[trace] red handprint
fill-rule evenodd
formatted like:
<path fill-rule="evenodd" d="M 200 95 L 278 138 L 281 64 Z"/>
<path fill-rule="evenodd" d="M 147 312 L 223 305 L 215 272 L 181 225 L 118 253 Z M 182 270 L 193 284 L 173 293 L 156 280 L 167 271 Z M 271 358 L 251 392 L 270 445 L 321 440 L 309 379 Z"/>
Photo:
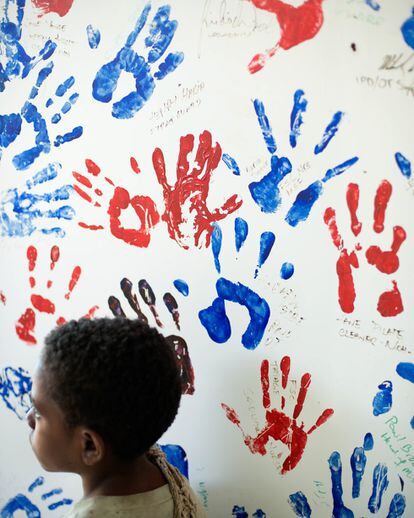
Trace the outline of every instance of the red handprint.
<path fill-rule="evenodd" d="M 279 0 L 251 0 L 256 7 L 270 12 L 275 14 L 279 24 L 281 34 L 278 43 L 264 54 L 256 54 L 252 59 L 248 66 L 250 73 L 254 73 L 262 69 L 268 59 L 273 56 L 278 48 L 286 50 L 314 37 L 319 31 L 322 26 L 324 19 L 322 5 L 323 0 L 307 0 L 301 5 L 296 7 Z"/>
<path fill-rule="evenodd" d="M 28 307 L 18 320 L 15 327 L 18 337 L 23 341 L 29 344 L 36 344 L 37 342 L 35 335 L 36 317 L 36 312 L 54 315 L 56 310 L 55 305 L 50 298 L 34 293 L 32 293 L 30 299 L 32 307 Z M 30 273 L 29 280 L 30 288 L 33 290 L 36 286 L 36 281 L 33 275 L 36 266 L 37 258 L 37 249 L 33 246 L 29 246 L 27 250 L 28 268 Z M 81 275 L 81 268 L 78 266 L 74 266 L 68 285 L 68 290 L 64 297 L 68 301 L 78 281 Z M 54 270 L 55 266 L 58 262 L 60 257 L 60 249 L 57 245 L 51 247 L 50 254 L 50 271 Z M 84 317 L 89 318 L 93 317 L 99 306 L 93 306 Z M 61 316 L 56 319 L 56 324 L 61 325 L 66 322 L 65 318 Z M 50 289 L 53 284 L 53 280 L 48 280 L 45 288 Z"/>
<path fill-rule="evenodd" d="M 266 425 L 254 438 L 247 434 L 241 426 L 239 418 L 235 410 L 223 403 L 221 405 L 230 421 L 238 426 L 243 435 L 245 443 L 252 453 L 266 454 L 266 445 L 271 438 L 282 443 L 288 447 L 289 453 L 282 465 L 281 472 L 283 474 L 295 468 L 301 459 L 307 444 L 308 436 L 327 421 L 334 413 L 333 409 L 327 409 L 323 411 L 314 424 L 306 432 L 302 421 L 299 426 L 297 421 L 302 411 L 306 396 L 311 383 L 311 374 L 305 373 L 302 377 L 299 391 L 293 413 L 293 417 L 289 417 L 284 411 L 286 401 L 284 396 L 281 396 L 281 410 L 270 409 L 271 402 L 269 392 L 269 360 L 263 360 L 261 366 L 261 380 L 263 399 L 263 406 L 266 412 Z M 286 390 L 290 369 L 290 357 L 286 356 L 280 362 L 282 378 L 282 389 Z"/>
<path fill-rule="evenodd" d="M 107 213 L 109 216 L 109 222 L 110 230 L 113 236 L 131 245 L 139 247 L 148 247 L 151 237 L 151 230 L 159 221 L 159 215 L 155 204 L 153 200 L 147 196 L 138 195 L 131 197 L 128 191 L 122 187 L 116 187 L 110 178 L 104 177 L 105 181 L 113 188 L 113 193 L 108 205 Z M 91 196 L 85 189 L 91 190 L 94 187 L 90 179 L 86 176 L 77 172 L 73 172 L 73 176 L 78 183 L 74 184 L 74 188 L 78 195 L 91 204 L 96 207 L 101 207 L 101 203 L 97 200 L 93 201 Z M 130 207 L 134 210 L 138 218 L 139 223 L 137 228 L 126 228 L 122 226 L 120 219 L 121 213 Z M 86 159 L 85 162 L 88 173 L 92 178 L 100 176 L 101 170 L 91 159 Z M 79 222 L 79 226 L 86 229 L 93 230 L 102 230 L 105 226 Z M 131 157 L 131 167 L 135 173 L 139 174 L 140 170 L 135 159 Z M 102 190 L 95 188 L 93 193 L 100 198 L 103 194 Z"/>
<path fill-rule="evenodd" d="M 188 157 L 189 153 L 193 151 L 194 145 L 194 136 L 191 134 L 181 137 L 176 173 L 176 182 L 172 187 L 167 181 L 164 155 L 160 148 L 156 148 L 153 153 L 153 163 L 157 178 L 164 191 L 165 211 L 161 218 L 167 222 L 170 237 L 185 249 L 189 248 L 189 241 L 194 242 L 195 247 L 209 246 L 214 223 L 225 218 L 239 208 L 243 202 L 235 195 L 231 196 L 220 208 L 212 211 L 207 207 L 207 201 L 212 173 L 218 166 L 221 159 L 222 151 L 218 142 L 212 147 L 212 138 L 210 132 L 205 130 L 199 137 L 199 143 L 195 159 L 195 164 L 191 172 Z"/>
<path fill-rule="evenodd" d="M 331 206 L 325 210 L 324 220 L 329 229 L 334 244 L 340 252 L 336 267 L 339 281 L 338 290 L 338 299 L 341 309 L 346 313 L 353 313 L 356 296 L 352 268 L 359 268 L 358 252 L 363 248 L 358 242 L 353 250 L 349 253 L 338 230 L 336 220 L 336 212 Z M 389 275 L 397 271 L 399 267 L 398 251 L 406 238 L 406 231 L 400 226 L 394 226 L 393 231 L 393 241 L 390 250 L 383 250 L 374 244 L 366 250 L 365 256 L 369 264 L 373 265 L 381 272 Z M 392 185 L 387 180 L 383 180 L 377 190 L 374 202 L 374 219 L 373 230 L 377 233 L 383 232 L 386 211 L 392 192 Z M 377 310 L 384 317 L 396 316 L 403 311 L 402 299 L 396 281 L 392 281 L 393 286 L 392 290 L 382 293 L 378 300 Z M 357 213 L 359 202 L 359 188 L 357 184 L 349 183 L 346 198 L 351 220 L 351 229 L 355 237 L 359 234 L 362 228 L 362 224 L 358 219 Z"/>

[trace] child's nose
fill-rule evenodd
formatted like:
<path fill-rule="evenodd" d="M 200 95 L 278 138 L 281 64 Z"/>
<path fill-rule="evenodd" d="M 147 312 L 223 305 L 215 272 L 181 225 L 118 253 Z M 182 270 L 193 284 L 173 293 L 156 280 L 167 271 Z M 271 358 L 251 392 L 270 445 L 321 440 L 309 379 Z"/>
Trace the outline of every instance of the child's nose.
<path fill-rule="evenodd" d="M 35 425 L 34 410 L 32 406 L 28 412 L 27 412 L 26 416 L 27 422 L 30 428 L 34 430 L 35 429 Z"/>

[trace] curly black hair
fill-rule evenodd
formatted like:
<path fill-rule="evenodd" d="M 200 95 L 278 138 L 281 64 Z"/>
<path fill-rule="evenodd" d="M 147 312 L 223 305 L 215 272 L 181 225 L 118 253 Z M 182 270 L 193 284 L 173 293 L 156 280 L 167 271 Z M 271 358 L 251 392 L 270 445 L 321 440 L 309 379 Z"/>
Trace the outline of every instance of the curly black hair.
<path fill-rule="evenodd" d="M 45 346 L 42 352 L 42 367 L 50 395 L 63 411 L 68 426 L 85 425 L 99 433 L 110 446 L 114 454 L 125 460 L 132 460 L 147 451 L 171 425 L 177 413 L 181 396 L 181 384 L 178 367 L 173 352 L 162 335 L 155 329 L 141 322 L 124 318 L 102 318 L 90 320 L 85 318 L 77 321 L 73 320 L 51 331 L 45 340 Z"/>

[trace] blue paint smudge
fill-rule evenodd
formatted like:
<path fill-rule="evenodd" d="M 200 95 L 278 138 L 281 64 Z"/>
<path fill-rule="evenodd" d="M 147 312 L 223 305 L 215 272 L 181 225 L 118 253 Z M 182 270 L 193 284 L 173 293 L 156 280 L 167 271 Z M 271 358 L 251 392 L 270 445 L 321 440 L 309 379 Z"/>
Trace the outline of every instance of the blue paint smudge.
<path fill-rule="evenodd" d="M 86 31 L 88 40 L 89 48 L 94 49 L 98 48 L 99 44 L 100 44 L 101 36 L 99 29 L 94 29 L 92 25 L 90 24 L 86 27 Z"/>
<path fill-rule="evenodd" d="M 401 362 L 397 365 L 396 370 L 397 374 L 403 378 L 411 382 L 412 383 L 414 383 L 414 363 L 410 362 Z"/>
<path fill-rule="evenodd" d="M 17 494 L 6 503 L 4 507 L 0 511 L 0 518 L 13 518 L 17 511 L 21 511 L 25 512 L 28 518 L 41 518 L 41 514 L 39 508 L 32 503 L 27 497 L 22 494 Z"/>
<path fill-rule="evenodd" d="M 151 74 L 151 65 L 162 57 L 172 40 L 178 24 L 175 20 L 169 20 L 170 6 L 166 5 L 160 7 L 155 15 L 150 27 L 150 34 L 145 40 L 145 45 L 149 50 L 147 60 L 135 52 L 131 48 L 147 21 L 151 6 L 147 3 L 138 19 L 134 29 L 129 35 L 125 44 L 117 54 L 113 60 L 102 66 L 95 76 L 92 87 L 92 95 L 98 101 L 107 103 L 111 101 L 118 84 L 121 72 L 125 71 L 134 77 L 136 90 L 131 92 L 112 105 L 112 115 L 116 118 L 124 119 L 131 118 L 139 111 L 152 95 L 155 88 L 155 81 Z M 183 60 L 185 55 L 181 52 L 168 54 L 163 63 L 159 65 L 158 70 L 154 75 L 155 79 L 161 80 L 176 69 Z"/>
<path fill-rule="evenodd" d="M 70 505 L 74 502 L 72 501 L 74 500 L 65 498 L 61 500 L 56 502 L 49 505 L 48 504 L 48 509 L 50 510 L 54 510 L 62 506 L 66 505 Z"/>
<path fill-rule="evenodd" d="M 82 126 L 78 126 L 72 129 L 72 131 L 68 132 L 63 135 L 58 135 L 55 140 L 54 143 L 54 147 L 58 147 L 61 145 L 76 139 L 80 137 L 83 133 L 83 128 Z"/>
<path fill-rule="evenodd" d="M 333 507 L 333 518 L 354 518 L 353 512 L 349 509 L 345 507 L 342 497 L 343 493 L 342 480 L 342 466 L 340 454 L 338 452 L 334 451 L 329 458 L 328 462 L 331 474 L 332 487 Z"/>
<path fill-rule="evenodd" d="M 378 386 L 379 390 L 375 396 L 372 403 L 373 407 L 373 412 L 374 416 L 377 416 L 386 413 L 391 409 L 392 405 L 392 394 L 393 386 L 391 381 L 385 381 Z"/>
<path fill-rule="evenodd" d="M 305 95 L 303 90 L 298 89 L 294 94 L 294 103 L 291 114 L 290 119 L 290 143 L 292 148 L 296 147 L 297 143 L 297 139 L 300 134 L 300 127 L 303 123 L 303 113 L 306 112 L 308 102 L 303 95 Z"/>
<path fill-rule="evenodd" d="M 40 476 L 36 478 L 28 488 L 29 493 L 30 492 L 33 492 L 34 489 L 44 484 L 44 477 Z"/>
<path fill-rule="evenodd" d="M 65 81 L 58 86 L 55 92 L 55 95 L 59 97 L 63 97 L 63 95 L 65 95 L 69 89 L 73 87 L 75 80 L 73 76 L 69 76 Z"/>
<path fill-rule="evenodd" d="M 358 161 L 358 157 L 354 157 L 342 163 L 328 170 L 322 180 L 318 180 L 309 185 L 307 188 L 299 192 L 294 202 L 286 215 L 285 220 L 288 224 L 294 227 L 301 221 L 306 221 L 314 204 L 320 197 L 323 192 L 323 184 L 335 177 L 343 173 Z"/>
<path fill-rule="evenodd" d="M 294 272 L 294 266 L 292 263 L 288 262 L 284 262 L 281 267 L 280 272 L 280 276 L 282 279 L 287 280 L 293 276 Z"/>
<path fill-rule="evenodd" d="M 407 44 L 409 46 L 413 49 L 414 49 L 414 9 L 413 7 L 412 14 L 402 25 L 401 28 L 401 32 L 404 40 Z"/>
<path fill-rule="evenodd" d="M 239 217 L 238 216 L 235 220 L 235 241 L 236 251 L 239 252 L 245 241 L 248 235 L 248 224 L 243 218 Z"/>
<path fill-rule="evenodd" d="M 411 428 L 414 429 L 414 415 L 410 422 Z"/>
<path fill-rule="evenodd" d="M 281 199 L 279 185 L 286 175 L 292 172 L 292 165 L 288 158 L 284 157 L 279 158 L 275 155 L 271 157 L 271 171 L 263 177 L 260 181 L 249 183 L 249 189 L 252 197 L 255 202 L 260 208 L 263 213 L 275 213 L 281 203 Z"/>
<path fill-rule="evenodd" d="M 52 490 L 43 494 L 42 493 L 41 499 L 44 500 L 48 499 L 57 494 L 60 494 L 64 491 L 60 488 L 56 488 Z"/>
<path fill-rule="evenodd" d="M 66 233 L 61 227 L 47 228 L 43 228 L 39 226 L 43 218 L 49 219 L 68 220 L 72 220 L 75 215 L 74 209 L 68 205 L 61 205 L 51 210 L 50 205 L 55 202 L 65 201 L 69 199 L 73 191 L 72 185 L 64 185 L 50 192 L 39 194 L 34 194 L 29 190 L 36 185 L 53 180 L 57 175 L 57 171 L 61 168 L 60 164 L 51 164 L 37 173 L 32 178 L 26 182 L 29 191 L 19 191 L 17 188 L 7 190 L 0 193 L 0 234 L 9 237 L 22 237 L 31 235 L 33 232 L 38 231 L 45 234 L 53 234 L 57 237 L 63 237 Z M 41 207 L 46 204 L 47 208 Z"/>
<path fill-rule="evenodd" d="M 367 433 L 364 438 L 364 441 L 363 446 L 365 451 L 370 451 L 373 449 L 374 445 L 374 441 L 373 437 L 371 433 Z"/>
<path fill-rule="evenodd" d="M 24 15 L 25 0 L 6 0 L 3 12 L 3 16 L 0 22 L 0 44 L 2 48 L 2 53 L 5 58 L 3 63 L 0 63 L 0 92 L 4 91 L 7 83 L 15 77 L 25 78 L 40 61 L 45 60 L 52 56 L 57 46 L 57 44 L 48 39 L 37 56 L 29 56 L 20 42 L 22 35 L 22 26 Z M 10 21 L 9 12 L 12 8 L 15 21 Z"/>
<path fill-rule="evenodd" d="M 222 244 L 222 233 L 221 229 L 218 224 L 213 224 L 213 229 L 211 237 L 211 245 L 212 251 L 214 258 L 215 267 L 218 273 L 220 273 L 221 269 L 219 258 L 220 253 Z"/>
<path fill-rule="evenodd" d="M 253 513 L 252 517 L 255 518 L 266 518 L 266 514 L 262 509 L 258 509 Z"/>
<path fill-rule="evenodd" d="M 255 349 L 259 344 L 264 334 L 270 315 L 270 309 L 268 303 L 256 293 L 246 286 L 240 283 L 234 283 L 224 278 L 219 278 L 216 283 L 216 289 L 218 297 L 214 300 L 211 306 L 198 312 L 200 321 L 207 331 L 211 339 L 217 343 L 224 343 L 231 337 L 231 325 L 226 313 L 224 301 L 226 300 L 244 306 L 248 310 L 250 321 L 245 331 L 242 336 L 242 343 L 245 348 L 250 349 Z"/>
<path fill-rule="evenodd" d="M 334 114 L 332 119 L 326 128 L 319 144 L 315 145 L 314 154 L 318 154 L 324 151 L 325 149 L 337 132 L 344 113 L 339 111 Z"/>
<path fill-rule="evenodd" d="M 371 8 L 375 11 L 379 11 L 381 7 L 379 3 L 374 0 L 365 0 L 365 4 Z"/>
<path fill-rule="evenodd" d="M 228 154 L 227 153 L 223 153 L 222 158 L 223 161 L 226 165 L 233 173 L 235 175 L 239 176 L 240 174 L 240 170 L 238 165 L 235 159 Z"/>
<path fill-rule="evenodd" d="M 10 366 L 3 369 L 3 371 L 0 375 L 0 396 L 5 404 L 19 419 L 24 420 L 27 413 L 31 408 L 30 393 L 32 386 L 32 382 L 28 372 L 21 368 L 16 369 Z"/>
<path fill-rule="evenodd" d="M 189 475 L 187 455 L 185 451 L 180 445 L 170 444 L 160 445 L 161 450 L 165 453 L 168 462 L 174 466 L 188 479 Z"/>
<path fill-rule="evenodd" d="M 184 296 L 188 296 L 189 292 L 189 287 L 187 283 L 184 280 L 180 279 L 175 279 L 173 283 L 176 289 Z"/>
<path fill-rule="evenodd" d="M 265 143 L 270 154 L 272 155 L 276 152 L 277 148 L 276 144 L 269 121 L 266 115 L 264 105 L 259 99 L 255 99 L 253 102 L 255 110 Z"/>
<path fill-rule="evenodd" d="M 353 452 L 351 456 L 350 460 L 352 475 L 352 498 L 358 498 L 360 495 L 360 491 L 361 483 L 365 470 L 366 463 L 367 459 L 365 453 L 364 447 L 356 447 Z"/>
<path fill-rule="evenodd" d="M 290 495 L 288 500 L 290 505 L 292 509 L 298 517 L 303 518 L 310 518 L 312 513 L 310 506 L 305 495 L 300 491 Z"/>
<path fill-rule="evenodd" d="M 275 241 L 275 236 L 273 232 L 268 231 L 261 233 L 260 242 L 260 246 L 258 262 L 255 272 L 254 277 L 257 278 L 258 273 L 260 269 L 266 261 L 274 245 Z"/>
<path fill-rule="evenodd" d="M 411 163 L 402 153 L 398 152 L 396 153 L 395 154 L 395 158 L 398 166 L 403 176 L 409 179 L 411 177 L 412 173 Z"/>
<path fill-rule="evenodd" d="M 402 517 L 405 511 L 406 505 L 406 499 L 404 495 L 400 493 L 396 493 L 393 497 L 392 502 L 391 500 L 389 511 L 387 517 L 388 518 L 398 518 Z"/>
<path fill-rule="evenodd" d="M 53 70 L 55 64 L 51 61 L 50 63 L 39 71 L 38 77 L 34 86 L 33 87 L 29 96 L 29 99 L 33 99 L 37 97 L 39 90 L 43 83 L 47 78 Z"/>
<path fill-rule="evenodd" d="M 386 465 L 379 462 L 374 468 L 373 477 L 373 487 L 372 494 L 369 500 L 368 504 L 368 508 L 371 513 L 377 513 L 381 507 L 383 493 L 385 492 L 389 484 L 388 479 L 388 469 Z"/>
<path fill-rule="evenodd" d="M 232 513 L 232 517 L 239 518 L 248 518 L 248 514 L 246 511 L 244 506 L 239 506 L 235 505 L 233 508 Z"/>
<path fill-rule="evenodd" d="M 0 115 L 0 148 L 6 148 L 15 140 L 20 133 L 21 129 L 22 120 L 20 114 L 13 113 L 8 115 Z M 0 150 L 0 157 L 1 155 L 1 149 Z"/>

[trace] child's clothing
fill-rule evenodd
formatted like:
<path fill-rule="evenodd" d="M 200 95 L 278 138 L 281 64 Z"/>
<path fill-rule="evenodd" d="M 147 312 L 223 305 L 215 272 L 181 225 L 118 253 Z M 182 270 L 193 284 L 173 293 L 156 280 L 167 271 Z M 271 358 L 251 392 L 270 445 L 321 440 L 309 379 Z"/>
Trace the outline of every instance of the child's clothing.
<path fill-rule="evenodd" d="M 206 512 L 191 488 L 186 478 L 173 466 L 168 463 L 163 452 L 157 447 L 152 447 L 147 454 L 148 458 L 159 467 L 168 482 L 169 483 L 152 491 L 124 496 L 101 496 L 86 498 L 77 503 L 65 518 L 110 518 L 114 517 L 125 518 L 206 518 Z"/>

